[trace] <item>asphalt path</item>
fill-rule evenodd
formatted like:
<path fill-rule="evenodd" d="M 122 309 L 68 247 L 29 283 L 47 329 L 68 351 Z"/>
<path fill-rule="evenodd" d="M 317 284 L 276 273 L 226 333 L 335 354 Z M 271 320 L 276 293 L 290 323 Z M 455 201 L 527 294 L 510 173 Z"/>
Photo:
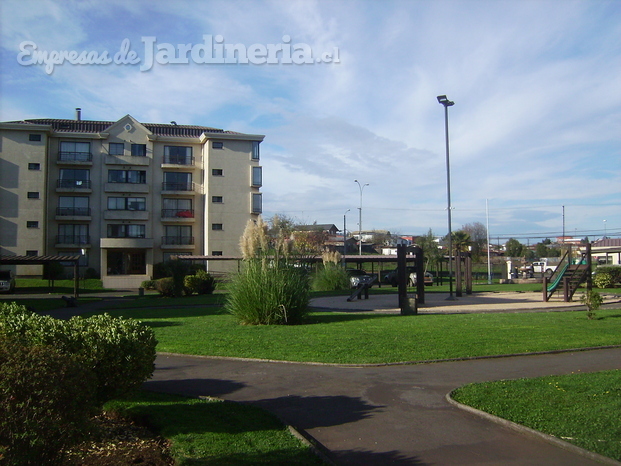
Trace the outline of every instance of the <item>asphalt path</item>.
<path fill-rule="evenodd" d="M 286 423 L 309 435 L 329 451 L 328 456 L 334 463 L 342 465 L 559 465 L 565 466 L 599 464 L 596 460 L 582 456 L 536 437 L 518 432 L 453 406 L 445 398 L 453 389 L 472 382 L 596 371 L 621 368 L 621 348 L 529 356 L 519 356 L 424 364 L 354 367 L 211 358 L 164 354 L 158 355 L 153 379 L 145 384 L 146 389 L 192 396 L 212 396 L 259 406 L 277 415 Z"/>

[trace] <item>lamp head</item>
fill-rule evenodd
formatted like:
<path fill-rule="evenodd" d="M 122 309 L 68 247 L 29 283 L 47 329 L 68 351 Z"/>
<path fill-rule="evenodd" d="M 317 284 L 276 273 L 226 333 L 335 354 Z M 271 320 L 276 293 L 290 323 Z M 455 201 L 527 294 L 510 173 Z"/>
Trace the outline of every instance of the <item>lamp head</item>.
<path fill-rule="evenodd" d="M 441 96 L 437 96 L 437 98 L 438 102 L 446 107 L 453 106 L 454 104 L 455 103 L 449 100 L 448 99 L 446 95 L 439 95 Z"/>

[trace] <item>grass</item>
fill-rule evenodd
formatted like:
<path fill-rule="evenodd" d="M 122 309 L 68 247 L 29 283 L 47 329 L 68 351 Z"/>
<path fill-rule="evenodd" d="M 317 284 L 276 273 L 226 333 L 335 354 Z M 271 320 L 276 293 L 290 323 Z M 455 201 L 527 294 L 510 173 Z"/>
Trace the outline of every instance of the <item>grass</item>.
<path fill-rule="evenodd" d="M 272 415 L 258 408 L 247 405 L 214 400 L 197 399 L 142 391 L 131 399 L 111 402 L 106 405 L 105 409 L 131 418 L 143 420 L 160 435 L 171 441 L 171 452 L 178 466 L 280 464 L 317 465 L 323 463 L 310 449 L 293 436 L 279 420 Z"/>
<path fill-rule="evenodd" d="M 533 352 L 621 344 L 621 310 L 599 310 L 595 320 L 588 320 L 585 311 L 539 313 L 432 315 L 403 316 L 397 315 L 376 315 L 327 312 L 310 314 L 307 324 L 292 326 L 242 326 L 219 307 L 199 307 L 180 308 L 142 308 L 127 310 L 107 310 L 112 315 L 136 318 L 153 327 L 159 342 L 157 351 L 199 355 L 224 356 L 295 361 L 352 364 L 416 361 Z"/>
<path fill-rule="evenodd" d="M 452 396 L 456 401 L 562 439 L 586 449 L 621 461 L 621 422 L 619 416 L 621 409 L 621 370 L 585 374 L 577 374 L 508 381 L 504 380 L 465 386 L 453 392 Z"/>
<path fill-rule="evenodd" d="M 39 294 L 43 293 L 66 294 L 73 294 L 74 290 L 74 283 L 73 279 L 69 280 L 55 280 L 52 288 L 48 280 L 38 279 L 22 279 L 18 278 L 16 281 L 16 292 L 20 294 Z M 97 279 L 81 279 L 79 282 L 79 290 L 80 294 L 85 293 L 113 291 L 104 289 L 101 280 Z"/>

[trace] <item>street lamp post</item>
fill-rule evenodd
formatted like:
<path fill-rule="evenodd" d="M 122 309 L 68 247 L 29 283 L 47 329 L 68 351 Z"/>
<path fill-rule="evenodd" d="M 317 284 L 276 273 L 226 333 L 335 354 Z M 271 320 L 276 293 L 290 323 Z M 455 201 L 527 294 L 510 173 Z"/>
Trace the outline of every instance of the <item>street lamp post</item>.
<path fill-rule="evenodd" d="M 346 268 L 346 261 L 345 257 L 347 253 L 346 236 L 346 215 L 350 210 L 351 209 L 347 209 L 344 214 L 344 218 L 343 225 L 344 223 L 343 234 L 343 259 L 342 257 L 343 268 Z"/>
<path fill-rule="evenodd" d="M 605 219 L 603 220 L 604 226 L 604 235 L 603 239 L 606 239 L 607 235 L 607 220 Z"/>
<path fill-rule="evenodd" d="M 362 255 L 362 201 L 363 191 L 366 186 L 370 185 L 367 183 L 363 185 L 357 180 L 353 180 L 359 185 L 360 195 L 359 220 L 359 255 Z"/>
<path fill-rule="evenodd" d="M 450 176 L 449 147 L 448 116 L 448 107 L 453 106 L 455 103 L 449 100 L 446 95 L 437 96 L 438 102 L 444 106 L 445 112 L 445 133 L 446 155 L 447 186 L 448 212 L 448 231 L 449 253 L 448 259 L 449 263 L 449 295 L 448 300 L 453 300 L 452 263 L 452 242 L 451 207 Z"/>

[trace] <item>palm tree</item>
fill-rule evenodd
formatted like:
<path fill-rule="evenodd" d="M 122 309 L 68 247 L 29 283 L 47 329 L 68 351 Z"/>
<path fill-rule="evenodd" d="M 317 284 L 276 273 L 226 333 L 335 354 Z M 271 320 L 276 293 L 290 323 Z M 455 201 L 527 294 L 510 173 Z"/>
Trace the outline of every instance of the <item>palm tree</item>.
<path fill-rule="evenodd" d="M 452 243 L 456 258 L 456 296 L 462 296 L 462 284 L 461 261 L 461 253 L 467 251 L 471 243 L 471 239 L 470 234 L 463 230 L 459 230 L 452 233 L 451 237 Z"/>

